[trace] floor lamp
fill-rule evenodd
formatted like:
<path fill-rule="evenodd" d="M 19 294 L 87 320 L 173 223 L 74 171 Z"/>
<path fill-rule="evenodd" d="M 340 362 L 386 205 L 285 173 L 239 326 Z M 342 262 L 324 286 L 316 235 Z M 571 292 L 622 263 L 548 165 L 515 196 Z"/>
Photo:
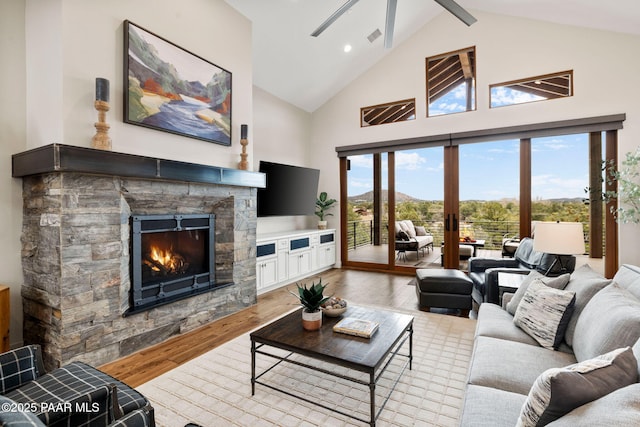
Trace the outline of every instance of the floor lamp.
<path fill-rule="evenodd" d="M 582 223 L 576 222 L 539 222 L 535 224 L 533 250 L 555 255 L 555 259 L 544 275 L 548 275 L 558 261 L 560 263 L 561 273 L 566 272 L 566 268 L 562 263 L 561 255 L 573 255 L 584 254 L 585 250 L 583 227 Z"/>

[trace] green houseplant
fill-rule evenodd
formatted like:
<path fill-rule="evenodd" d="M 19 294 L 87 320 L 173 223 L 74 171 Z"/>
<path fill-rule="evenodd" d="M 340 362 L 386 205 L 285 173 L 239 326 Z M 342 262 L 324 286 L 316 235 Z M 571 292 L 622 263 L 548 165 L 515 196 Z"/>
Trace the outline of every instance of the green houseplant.
<path fill-rule="evenodd" d="M 319 217 L 318 229 L 326 229 L 327 223 L 324 216 L 332 216 L 333 214 L 325 212 L 333 207 L 333 205 L 338 201 L 335 199 L 329 199 L 326 192 L 321 192 L 319 196 L 316 201 L 316 208 L 315 215 Z"/>
<path fill-rule="evenodd" d="M 620 204 L 617 208 L 611 207 L 612 211 L 619 222 L 640 224 L 640 147 L 634 152 L 628 152 L 625 159 L 621 163 L 620 169 L 616 169 L 615 164 L 608 163 L 606 170 L 608 183 L 612 183 L 617 182 L 617 191 L 609 191 L 605 193 L 605 202 L 616 198 Z"/>
<path fill-rule="evenodd" d="M 302 325 L 305 330 L 318 330 L 322 325 L 322 312 L 319 307 L 331 297 L 324 297 L 323 293 L 326 286 L 322 284 L 322 279 L 319 279 L 318 283 L 312 283 L 308 288 L 306 284 L 301 285 L 296 283 L 298 294 L 291 292 L 300 302 L 303 307 L 302 314 Z"/>

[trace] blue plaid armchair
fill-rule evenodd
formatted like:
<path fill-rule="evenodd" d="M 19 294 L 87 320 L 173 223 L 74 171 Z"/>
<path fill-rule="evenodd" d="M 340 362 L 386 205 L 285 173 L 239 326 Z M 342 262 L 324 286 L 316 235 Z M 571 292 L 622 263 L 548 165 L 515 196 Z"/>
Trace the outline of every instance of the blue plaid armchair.
<path fill-rule="evenodd" d="M 82 427 L 86 426 L 133 427 L 151 427 L 155 426 L 153 409 L 145 397 L 130 387 L 110 376 L 82 362 L 74 362 L 48 373 L 44 372 L 40 346 L 31 345 L 0 354 L 0 425 L 21 427 L 26 426 L 55 426 Z"/>

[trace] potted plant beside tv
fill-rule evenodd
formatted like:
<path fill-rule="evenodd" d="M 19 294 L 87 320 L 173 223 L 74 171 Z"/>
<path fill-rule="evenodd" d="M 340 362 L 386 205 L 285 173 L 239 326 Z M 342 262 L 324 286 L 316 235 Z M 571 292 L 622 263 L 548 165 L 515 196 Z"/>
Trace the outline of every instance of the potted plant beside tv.
<path fill-rule="evenodd" d="M 322 285 L 322 279 L 319 279 L 318 283 L 312 283 L 308 288 L 306 284 L 302 285 L 296 284 L 299 294 L 291 293 L 298 298 L 303 307 L 302 314 L 302 325 L 305 330 L 312 331 L 319 330 L 322 325 L 322 312 L 320 306 L 331 297 L 324 297 L 323 292 L 327 285 Z"/>
<path fill-rule="evenodd" d="M 326 192 L 321 192 L 319 196 L 316 201 L 316 210 L 315 214 L 319 219 L 318 225 L 318 229 L 327 229 L 327 221 L 325 220 L 325 216 L 332 216 L 333 214 L 325 212 L 328 210 L 338 201 L 334 199 L 329 199 Z"/>

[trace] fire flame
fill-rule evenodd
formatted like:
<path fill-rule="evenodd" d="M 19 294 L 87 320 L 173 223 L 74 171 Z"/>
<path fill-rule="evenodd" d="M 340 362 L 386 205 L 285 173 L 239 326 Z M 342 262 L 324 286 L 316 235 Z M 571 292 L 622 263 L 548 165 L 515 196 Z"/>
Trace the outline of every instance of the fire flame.
<path fill-rule="evenodd" d="M 149 256 L 152 262 L 151 268 L 153 271 L 171 274 L 182 273 L 188 268 L 188 265 L 180 254 L 174 253 L 173 248 L 163 249 L 154 245 L 150 247 Z"/>

